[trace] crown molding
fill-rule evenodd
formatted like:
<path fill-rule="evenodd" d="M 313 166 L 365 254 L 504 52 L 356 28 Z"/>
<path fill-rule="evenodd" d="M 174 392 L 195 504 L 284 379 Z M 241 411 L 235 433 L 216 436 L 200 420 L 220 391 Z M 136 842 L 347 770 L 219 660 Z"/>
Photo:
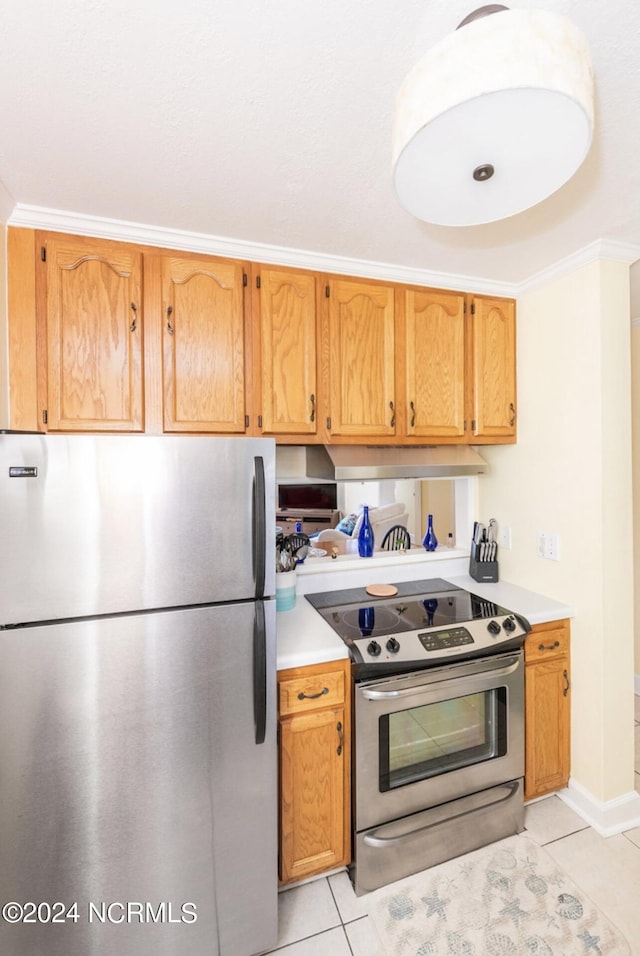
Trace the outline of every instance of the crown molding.
<path fill-rule="evenodd" d="M 471 291 L 480 294 L 515 297 L 518 288 L 515 284 L 471 276 L 435 272 L 381 262 L 355 259 L 329 254 L 227 238 L 218 236 L 63 211 L 17 203 L 8 222 L 12 226 L 45 230 L 110 239 L 164 248 L 168 248 L 276 265 L 436 288 Z"/>
<path fill-rule="evenodd" d="M 640 258 L 640 247 L 614 240 L 597 240 L 519 283 L 513 283 L 451 273 L 441 273 L 382 262 L 354 259 L 347 257 L 212 235 L 77 213 L 18 203 L 5 219 L 7 225 L 96 237 L 263 263 L 435 288 L 469 290 L 476 293 L 516 298 L 597 260 L 610 259 L 631 264 Z M 5 196 L 0 182 L 0 218 Z"/>
<path fill-rule="evenodd" d="M 598 260 L 608 259 L 625 263 L 630 265 L 640 258 L 640 246 L 613 240 L 601 239 L 593 242 L 588 245 L 535 274 L 517 286 L 517 296 L 528 293 L 555 280 L 563 277 Z"/>

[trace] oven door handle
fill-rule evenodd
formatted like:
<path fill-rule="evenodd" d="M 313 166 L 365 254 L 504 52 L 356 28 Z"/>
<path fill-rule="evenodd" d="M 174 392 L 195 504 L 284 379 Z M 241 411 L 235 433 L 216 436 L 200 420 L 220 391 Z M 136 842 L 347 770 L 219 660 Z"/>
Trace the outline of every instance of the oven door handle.
<path fill-rule="evenodd" d="M 438 820 L 403 834 L 391 837 L 378 837 L 371 834 L 364 835 L 363 842 L 367 845 L 378 848 L 385 848 L 405 842 L 408 837 L 413 837 L 441 825 L 443 821 Z M 485 807 L 495 807 L 511 799 L 520 787 L 521 780 L 515 780 L 502 785 L 509 791 L 505 795 L 494 801 L 484 804 Z M 475 813 L 483 806 L 475 806 L 446 819 L 447 824 L 460 820 L 465 817 Z"/>
<path fill-rule="evenodd" d="M 463 688 L 467 683 L 476 683 L 478 679 L 488 675 L 492 678 L 508 676 L 513 673 L 521 665 L 520 656 L 512 659 L 509 663 L 499 668 L 490 668 L 464 676 L 456 674 L 447 679 L 405 688 L 393 690 L 380 690 L 367 687 L 362 688 L 360 692 L 365 699 L 374 701 L 375 700 L 396 699 L 414 696 L 424 693 L 430 693 L 446 686 L 455 681 L 457 687 Z"/>

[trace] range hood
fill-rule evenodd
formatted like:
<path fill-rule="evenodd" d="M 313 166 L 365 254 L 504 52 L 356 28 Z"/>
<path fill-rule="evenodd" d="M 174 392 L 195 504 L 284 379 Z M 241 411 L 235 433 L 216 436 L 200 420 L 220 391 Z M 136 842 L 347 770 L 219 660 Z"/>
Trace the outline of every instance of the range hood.
<path fill-rule="evenodd" d="M 346 481 L 417 478 L 456 477 L 480 474 L 487 470 L 487 463 L 474 449 L 467 445 L 435 446 L 421 446 L 307 445 L 306 450 L 306 475 L 310 478 Z"/>

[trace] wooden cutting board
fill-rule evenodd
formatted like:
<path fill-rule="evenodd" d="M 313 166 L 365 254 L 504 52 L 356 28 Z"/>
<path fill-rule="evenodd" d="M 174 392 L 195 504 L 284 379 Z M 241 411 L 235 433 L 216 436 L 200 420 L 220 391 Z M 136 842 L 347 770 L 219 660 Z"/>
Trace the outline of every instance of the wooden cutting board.
<path fill-rule="evenodd" d="M 394 596 L 398 593 L 398 589 L 396 586 L 387 584 L 373 584 L 366 587 L 366 592 L 372 596 L 381 597 L 389 597 Z"/>

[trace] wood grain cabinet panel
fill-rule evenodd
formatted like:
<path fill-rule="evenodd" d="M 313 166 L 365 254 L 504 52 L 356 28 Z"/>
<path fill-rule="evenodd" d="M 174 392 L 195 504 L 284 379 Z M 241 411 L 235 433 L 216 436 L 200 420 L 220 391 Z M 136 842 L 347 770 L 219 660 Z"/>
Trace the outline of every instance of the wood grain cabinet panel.
<path fill-rule="evenodd" d="M 396 435 L 395 348 L 395 310 L 393 286 L 343 279 L 330 279 L 327 287 L 329 296 L 328 345 L 329 374 L 327 431 L 332 438 L 346 436 L 356 440 L 387 437 Z"/>
<path fill-rule="evenodd" d="M 243 265 L 233 260 L 220 260 L 196 256 L 163 256 L 162 261 L 162 319 L 164 410 L 164 431 L 169 432 L 204 432 L 226 434 L 244 434 L 246 430 L 245 383 L 245 346 L 243 300 Z"/>
<path fill-rule="evenodd" d="M 463 294 L 409 288 L 402 290 L 402 312 L 405 324 L 405 430 L 407 435 L 423 438 L 464 440 L 465 428 L 465 299 Z"/>
<path fill-rule="evenodd" d="M 470 441 L 476 443 L 506 443 L 516 441 L 516 358 L 515 335 L 515 304 L 513 300 L 475 297 L 471 300 L 471 346 L 470 359 L 471 407 L 469 413 L 471 421 L 471 432 Z"/>
<path fill-rule="evenodd" d="M 300 435 L 309 441 L 318 433 L 317 339 L 318 335 L 317 300 L 320 277 L 312 273 L 278 268 L 260 267 L 254 270 L 254 318 L 258 344 L 256 351 L 259 365 L 257 376 L 260 382 L 259 425 L 262 434 L 278 436 Z"/>
<path fill-rule="evenodd" d="M 299 880 L 348 863 L 350 858 L 350 698 L 346 692 L 349 662 L 338 662 L 293 669 L 278 674 L 280 710 L 279 726 L 280 742 L 280 879 L 283 884 Z"/>
<path fill-rule="evenodd" d="M 525 643 L 525 799 L 531 799 L 567 787 L 570 771 L 570 629 L 569 620 L 534 626 Z"/>
<path fill-rule="evenodd" d="M 40 326 L 40 343 L 46 346 L 46 383 L 42 391 L 45 396 L 47 428 L 51 431 L 142 431 L 144 427 L 142 352 L 143 321 L 141 296 L 142 284 L 142 254 L 136 247 L 108 241 L 49 234 L 42 240 L 43 260 L 39 278 L 45 280 L 46 311 Z"/>

